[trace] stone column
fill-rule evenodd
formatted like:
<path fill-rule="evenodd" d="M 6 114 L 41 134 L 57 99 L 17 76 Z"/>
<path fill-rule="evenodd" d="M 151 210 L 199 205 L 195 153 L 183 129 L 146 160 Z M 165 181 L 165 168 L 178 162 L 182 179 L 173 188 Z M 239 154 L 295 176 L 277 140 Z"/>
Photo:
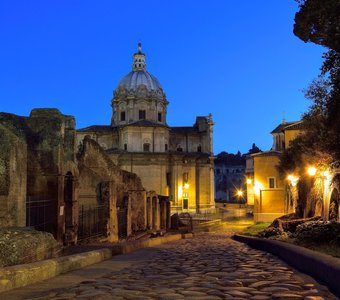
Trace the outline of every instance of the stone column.
<path fill-rule="evenodd" d="M 108 241 L 111 242 L 118 242 L 119 239 L 118 234 L 118 228 L 117 207 L 117 193 L 115 184 L 111 180 L 110 185 L 109 208 L 108 230 Z"/>

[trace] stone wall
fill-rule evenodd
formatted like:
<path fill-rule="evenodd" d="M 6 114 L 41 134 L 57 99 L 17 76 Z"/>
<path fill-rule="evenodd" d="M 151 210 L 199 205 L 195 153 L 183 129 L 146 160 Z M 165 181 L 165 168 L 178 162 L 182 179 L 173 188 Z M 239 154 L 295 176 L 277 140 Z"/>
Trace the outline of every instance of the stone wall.
<path fill-rule="evenodd" d="M 78 173 L 75 158 L 76 149 L 75 140 L 75 121 L 73 117 L 61 114 L 59 110 L 55 109 L 33 109 L 29 117 L 23 117 L 4 113 L 0 114 L 0 122 L 3 132 L 7 131 L 7 139 L 2 139 L 1 144 L 3 156 L 1 159 L 6 167 L 3 172 L 9 172 L 10 176 L 5 173 L 5 176 L 10 193 L 14 195 L 11 203 L 18 202 L 20 208 L 15 214 L 21 226 L 25 225 L 25 213 L 26 198 L 30 201 L 40 200 L 48 202 L 48 206 L 45 210 L 45 214 L 44 219 L 49 221 L 40 229 L 53 233 L 56 239 L 63 240 L 65 231 L 65 215 L 64 190 L 64 181 L 67 174 L 71 174 L 76 177 Z M 72 194 L 73 200 L 76 198 L 75 188 Z M 32 221 L 36 218 L 37 214 L 33 214 Z M 70 207 L 70 210 L 75 211 L 75 207 Z M 8 132 L 12 132 L 11 136 Z M 76 219 L 75 215 L 72 219 Z"/>
<path fill-rule="evenodd" d="M 79 175 L 79 205 L 96 205 L 101 201 L 102 193 L 99 192 L 99 187 L 105 182 L 109 182 L 109 187 L 106 194 L 109 208 L 108 233 L 109 240 L 113 242 L 118 240 L 118 229 L 117 206 L 122 206 L 123 201 L 126 197 L 128 200 L 127 231 L 127 235 L 136 231 L 145 230 L 145 217 L 142 217 L 145 212 L 145 192 L 140 179 L 136 174 L 125 171 L 116 166 L 97 142 L 90 138 L 86 137 L 82 143 L 82 148 L 79 153 L 78 157 Z"/>
<path fill-rule="evenodd" d="M 11 130 L 0 124 L 0 137 L 1 135 L 0 144 L 0 227 L 17 226 L 26 226 L 26 186 L 27 174 L 26 170 L 27 166 L 27 148 L 24 138 L 14 134 Z"/>
<path fill-rule="evenodd" d="M 146 192 L 144 191 L 130 191 L 129 194 L 129 198 L 131 201 L 131 215 L 132 223 L 131 221 L 132 231 L 135 231 L 133 232 L 143 231 L 147 229 L 146 218 Z"/>

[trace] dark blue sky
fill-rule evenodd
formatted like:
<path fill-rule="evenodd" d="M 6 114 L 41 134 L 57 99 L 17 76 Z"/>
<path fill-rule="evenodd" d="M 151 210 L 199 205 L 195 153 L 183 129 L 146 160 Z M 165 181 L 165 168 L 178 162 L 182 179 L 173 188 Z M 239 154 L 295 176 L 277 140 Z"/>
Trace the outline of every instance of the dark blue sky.
<path fill-rule="evenodd" d="M 297 6 L 293 0 L 204 1 L 184 0 L 163 1 L 159 0 L 129 1 L 23 1 L 2 1 L 0 8 L 0 110 L 21 115 L 28 115 L 31 109 L 37 107 L 58 107 L 63 113 L 76 116 L 77 128 L 95 124 L 109 124 L 111 115 L 110 100 L 119 80 L 131 70 L 132 56 L 140 39 L 147 57 L 148 71 L 159 79 L 170 103 L 168 107 L 168 125 L 173 126 L 188 126 L 194 124 L 196 116 L 212 114 L 215 122 L 214 137 L 215 154 L 221 151 L 234 152 L 246 152 L 254 141 L 263 150 L 269 150 L 272 142 L 269 132 L 285 117 L 287 121 L 298 120 L 309 104 L 301 91 L 318 75 L 324 49 L 312 44 L 305 44 L 293 35 L 293 21 Z"/>

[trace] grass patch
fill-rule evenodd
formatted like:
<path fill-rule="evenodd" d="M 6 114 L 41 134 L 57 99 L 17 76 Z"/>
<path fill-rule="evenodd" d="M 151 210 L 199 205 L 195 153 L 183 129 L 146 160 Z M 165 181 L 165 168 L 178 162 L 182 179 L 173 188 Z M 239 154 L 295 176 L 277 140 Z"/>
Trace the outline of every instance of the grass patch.
<path fill-rule="evenodd" d="M 285 242 L 288 242 L 298 246 L 302 247 L 318 252 L 332 256 L 338 258 L 340 258 L 340 247 L 336 245 L 318 244 L 310 243 L 306 244 L 302 243 L 297 243 L 293 240 L 295 239 L 290 239 Z"/>
<path fill-rule="evenodd" d="M 248 227 L 243 231 L 242 230 L 242 234 L 249 236 L 255 236 L 260 232 L 266 229 L 271 223 L 264 222 L 260 222 Z"/>

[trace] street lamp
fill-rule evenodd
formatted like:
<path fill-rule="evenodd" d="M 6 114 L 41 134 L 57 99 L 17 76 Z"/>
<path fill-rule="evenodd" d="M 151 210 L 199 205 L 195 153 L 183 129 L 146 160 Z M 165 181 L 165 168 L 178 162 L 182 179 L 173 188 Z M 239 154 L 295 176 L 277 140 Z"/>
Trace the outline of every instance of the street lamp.
<path fill-rule="evenodd" d="M 298 179 L 299 178 L 293 175 L 288 175 L 287 179 L 288 179 L 293 187 L 297 185 Z"/>
<path fill-rule="evenodd" d="M 307 171 L 308 175 L 312 176 L 316 176 L 315 175 L 317 171 L 318 170 L 314 167 L 313 166 L 309 167 Z"/>

